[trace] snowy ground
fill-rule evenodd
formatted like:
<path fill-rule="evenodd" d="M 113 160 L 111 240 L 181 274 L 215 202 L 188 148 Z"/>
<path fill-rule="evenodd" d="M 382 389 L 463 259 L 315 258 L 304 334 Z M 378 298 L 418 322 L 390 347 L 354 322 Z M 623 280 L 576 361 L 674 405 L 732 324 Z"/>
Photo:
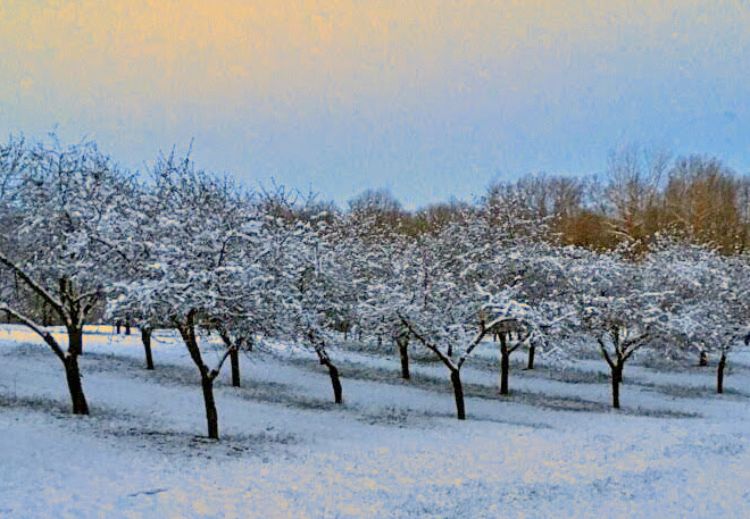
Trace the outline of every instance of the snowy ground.
<path fill-rule="evenodd" d="M 63 370 L 57 359 L 34 336 L 16 327 L 0 327 L 0 517 L 540 517 L 750 517 L 750 357 L 732 357 L 725 396 L 713 395 L 714 369 L 690 367 L 665 372 L 634 365 L 626 366 L 622 411 L 609 410 L 609 387 L 602 360 L 583 361 L 555 371 L 541 363 L 535 372 L 511 371 L 511 397 L 497 396 L 493 345 L 489 344 L 465 367 L 468 421 L 455 421 L 452 395 L 444 367 L 429 361 L 413 366 L 413 382 L 400 382 L 396 357 L 333 350 L 343 376 L 345 405 L 332 405 L 329 378 L 312 356 L 290 356 L 281 352 L 258 354 L 242 360 L 243 389 L 228 386 L 228 369 L 216 387 L 222 439 L 218 444 L 204 439 L 205 425 L 198 375 L 179 342 L 163 333 L 154 347 L 157 371 L 145 371 L 138 337 L 112 336 L 108 328 L 92 329 L 86 338 L 81 365 L 92 417 L 70 416 Z"/>

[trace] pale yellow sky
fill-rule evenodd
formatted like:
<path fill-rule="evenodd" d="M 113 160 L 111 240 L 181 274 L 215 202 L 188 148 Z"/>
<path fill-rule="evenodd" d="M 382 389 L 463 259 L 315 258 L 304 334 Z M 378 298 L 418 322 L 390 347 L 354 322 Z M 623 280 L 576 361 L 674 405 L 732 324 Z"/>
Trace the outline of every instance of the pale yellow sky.
<path fill-rule="evenodd" d="M 150 159 L 156 150 L 196 138 L 196 152 L 213 166 L 256 178 L 276 177 L 301 187 L 308 182 L 328 195 L 343 199 L 365 185 L 390 185 L 418 202 L 457 191 L 449 180 L 467 170 L 484 182 L 501 170 L 519 173 L 538 168 L 593 169 L 594 159 L 623 140 L 660 141 L 669 146 L 704 142 L 703 135 L 730 132 L 707 150 L 731 155 L 749 165 L 746 137 L 716 126 L 748 114 L 746 77 L 750 77 L 750 8 L 746 1 L 419 1 L 145 1 L 68 1 L 0 0 L 0 132 L 40 133 L 57 125 L 65 137 L 93 136 L 127 163 Z M 682 135 L 686 123 L 709 119 L 709 128 Z M 585 136 L 604 132 L 609 142 L 593 142 Z M 342 187 L 342 174 L 353 180 Z"/>

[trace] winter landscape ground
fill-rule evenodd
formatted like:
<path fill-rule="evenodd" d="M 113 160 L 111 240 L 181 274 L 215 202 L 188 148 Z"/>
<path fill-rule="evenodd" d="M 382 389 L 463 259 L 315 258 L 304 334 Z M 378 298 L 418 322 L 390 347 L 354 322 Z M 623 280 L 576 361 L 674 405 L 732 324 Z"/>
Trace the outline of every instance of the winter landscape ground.
<path fill-rule="evenodd" d="M 345 405 L 331 404 L 329 376 L 312 355 L 278 344 L 242 356 L 242 388 L 231 388 L 227 377 L 217 381 L 217 400 L 222 441 L 205 440 L 205 422 L 198 376 L 181 341 L 170 332 L 157 332 L 154 347 L 157 370 L 146 371 L 138 335 L 113 335 L 111 327 L 88 327 L 81 364 L 92 416 L 71 416 L 64 377 L 56 360 L 32 331 L 10 325 L 0 328 L 0 516 L 5 517 L 615 517 L 750 517 L 750 407 L 750 357 L 743 351 L 732 357 L 725 395 L 714 394 L 715 370 L 685 365 L 646 367 L 648 359 L 636 359 L 625 375 L 622 410 L 610 409 L 607 365 L 598 358 L 550 366 L 541 358 L 535 371 L 522 371 L 520 364 L 511 371 L 513 392 L 508 398 L 497 395 L 497 346 L 485 342 L 464 370 L 468 420 L 456 421 L 451 388 L 444 367 L 427 357 L 413 360 L 411 382 L 401 381 L 397 353 L 390 356 L 353 344 L 330 348 L 343 376 Z"/>

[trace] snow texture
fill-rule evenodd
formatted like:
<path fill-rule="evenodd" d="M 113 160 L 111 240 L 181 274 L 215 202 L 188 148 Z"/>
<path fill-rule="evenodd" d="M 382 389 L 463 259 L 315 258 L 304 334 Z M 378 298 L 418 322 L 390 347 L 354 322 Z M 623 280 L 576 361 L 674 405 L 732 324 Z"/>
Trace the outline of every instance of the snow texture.
<path fill-rule="evenodd" d="M 658 371 L 637 357 L 625 372 L 622 410 L 611 410 L 607 365 L 597 359 L 550 365 L 541 358 L 535 371 L 522 371 L 518 354 L 511 372 L 512 395 L 502 398 L 497 395 L 497 345 L 486 340 L 463 370 L 468 421 L 455 421 L 452 393 L 445 368 L 434 359 L 413 362 L 411 383 L 399 379 L 398 352 L 376 354 L 352 347 L 329 346 L 343 376 L 345 405 L 332 405 L 329 376 L 311 352 L 279 343 L 241 356 L 243 388 L 231 388 L 227 371 L 221 374 L 216 387 L 222 440 L 216 443 L 198 435 L 205 427 L 199 376 L 176 332 L 156 332 L 154 339 L 155 371 L 146 371 L 137 329 L 132 336 L 114 335 L 110 327 L 87 327 L 81 366 L 92 412 L 90 417 L 71 416 L 64 377 L 58 361 L 34 333 L 19 326 L 3 326 L 0 337 L 0 517 L 265 517 L 670 517 L 737 518 L 750 516 L 750 409 L 746 389 L 750 383 L 750 356 L 741 350 L 732 357 L 725 395 L 714 395 L 715 369 L 661 364 Z"/>

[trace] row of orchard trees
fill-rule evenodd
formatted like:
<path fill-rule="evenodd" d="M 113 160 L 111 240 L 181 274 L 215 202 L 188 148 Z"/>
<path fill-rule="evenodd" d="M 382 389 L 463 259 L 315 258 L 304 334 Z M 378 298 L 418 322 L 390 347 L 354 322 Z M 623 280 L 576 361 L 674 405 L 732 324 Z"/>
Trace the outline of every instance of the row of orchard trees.
<path fill-rule="evenodd" d="M 530 367 L 536 353 L 573 357 L 588 344 L 596 344 L 611 373 L 613 406 L 618 407 L 624 367 L 636 351 L 646 348 L 673 357 L 694 351 L 715 352 L 719 359 L 717 386 L 721 393 L 728 352 L 746 337 L 750 264 L 745 256 L 724 256 L 707 247 L 665 238 L 654 240 L 646 254 L 640 245 L 604 252 L 557 245 L 545 219 L 533 216 L 521 199 L 489 197 L 463 209 L 439 227 L 415 236 L 387 224 L 365 205 L 344 213 L 283 192 L 253 193 L 227 179 L 198 170 L 189 160 L 162 156 L 146 176 L 126 173 L 91 144 L 63 147 L 13 140 L 0 148 L 0 265 L 0 309 L 39 334 L 63 364 L 75 414 L 89 414 L 77 360 L 84 350 L 83 326 L 95 319 L 126 319 L 138 324 L 147 347 L 152 329 L 176 329 L 200 377 L 209 437 L 220 436 L 213 384 L 228 360 L 234 384 L 239 385 L 239 352 L 251 349 L 258 338 L 275 338 L 312 350 L 330 375 L 335 402 L 343 402 L 340 374 L 326 347 L 338 333 L 356 330 L 360 338 L 377 337 L 397 345 L 403 378 L 409 379 L 409 346 L 415 344 L 434 355 L 445 367 L 454 392 L 457 418 L 466 418 L 461 370 L 481 343 L 496 337 L 500 351 L 500 392 L 509 393 L 510 355 L 522 348 L 528 350 Z M 67 330 L 67 345 L 61 344 L 39 321 L 40 307 L 48 309 Z M 220 341 L 218 362 L 210 363 L 206 354 L 209 334 Z"/>
<path fill-rule="evenodd" d="M 340 386 L 335 366 L 331 364 L 326 351 L 326 335 L 330 328 L 328 310 L 337 304 L 336 287 L 329 278 L 343 279 L 319 237 L 325 226 L 315 213 L 304 214 L 303 207 L 282 192 L 260 195 L 247 192 L 227 179 L 196 170 L 191 162 L 170 156 L 159 159 L 146 180 L 125 172 L 90 144 L 61 148 L 15 140 L 0 149 L 2 173 L 2 237 L 0 263 L 3 267 L 1 310 L 38 333 L 63 364 L 75 415 L 90 413 L 81 381 L 79 358 L 83 351 L 84 326 L 103 314 L 112 320 L 126 319 L 139 325 L 147 347 L 154 328 L 169 328 L 178 331 L 200 376 L 210 437 L 218 438 L 218 420 L 212 386 L 228 359 L 238 383 L 238 351 L 250 348 L 256 336 L 279 337 L 309 345 L 329 368 L 336 385 Z M 67 345 L 59 343 L 50 331 L 38 322 L 37 301 L 50 308 L 67 332 Z M 216 365 L 206 361 L 203 340 L 208 332 L 221 339 L 224 351 Z"/>
<path fill-rule="evenodd" d="M 521 347 L 527 349 L 531 369 L 538 348 L 551 357 L 577 357 L 593 343 L 611 371 L 612 406 L 620 408 L 620 391 L 625 365 L 637 351 L 645 348 L 670 359 L 713 353 L 718 358 L 717 391 L 722 393 L 725 366 L 730 349 L 746 342 L 750 312 L 750 258 L 743 256 L 724 256 L 705 246 L 689 244 L 665 236 L 656 239 L 645 254 L 636 243 L 605 252 L 556 245 L 544 239 L 545 221 L 522 219 L 526 208 L 509 205 L 500 209 L 484 203 L 438 231 L 414 240 L 369 237 L 373 244 L 354 256 L 368 259 L 361 267 L 362 275 L 378 273 L 381 277 L 369 285 L 362 318 L 373 317 L 390 324 L 392 336 L 403 353 L 409 338 L 428 349 L 446 366 L 454 388 L 458 418 L 465 418 L 460 370 L 477 346 L 490 335 L 498 340 L 500 357 L 500 394 L 509 394 L 510 355 Z"/>

